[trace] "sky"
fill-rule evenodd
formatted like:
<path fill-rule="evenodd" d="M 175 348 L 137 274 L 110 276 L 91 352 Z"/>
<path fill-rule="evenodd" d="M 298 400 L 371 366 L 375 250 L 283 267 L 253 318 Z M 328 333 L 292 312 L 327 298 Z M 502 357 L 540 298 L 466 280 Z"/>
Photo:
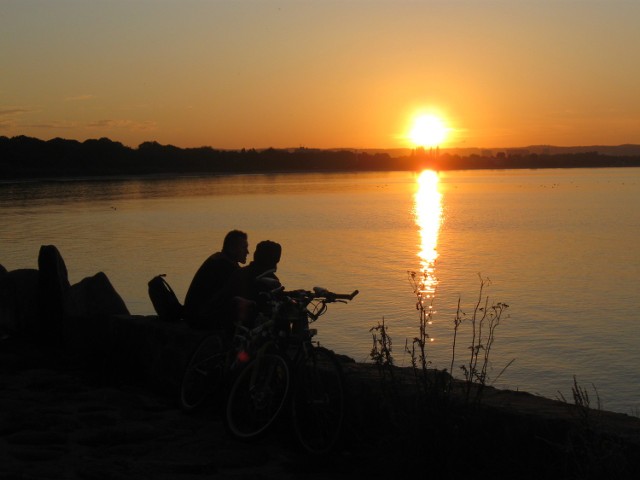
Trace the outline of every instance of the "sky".
<path fill-rule="evenodd" d="M 147 140 L 184 148 L 206 146 L 224 149 L 259 148 L 399 148 L 416 146 L 409 134 L 417 115 L 431 114 L 446 126 L 445 138 L 439 140 L 441 148 L 500 148 L 546 145 L 566 146 L 640 144 L 640 1 L 636 0 L 205 0 L 0 0 L 0 135 L 84 140 L 105 137 L 135 148 Z"/>

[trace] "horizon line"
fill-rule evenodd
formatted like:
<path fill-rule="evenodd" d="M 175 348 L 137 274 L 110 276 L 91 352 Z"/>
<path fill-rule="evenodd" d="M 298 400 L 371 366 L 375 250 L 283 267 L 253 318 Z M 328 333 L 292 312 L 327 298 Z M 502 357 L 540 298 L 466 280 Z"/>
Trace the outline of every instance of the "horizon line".
<path fill-rule="evenodd" d="M 0 138 L 14 139 L 21 137 L 29 138 L 47 142 L 59 139 L 60 140 L 82 143 L 89 141 L 106 139 L 114 143 L 119 143 L 128 148 L 137 149 L 142 145 L 146 143 L 155 143 L 164 147 L 172 147 L 182 149 L 190 149 L 209 148 L 222 151 L 234 151 L 251 150 L 262 151 L 271 149 L 276 150 L 326 150 L 331 151 L 335 150 L 368 151 L 410 151 L 422 149 L 426 151 L 435 150 L 445 151 L 460 150 L 518 150 L 548 148 L 568 149 L 573 148 L 595 148 L 640 147 L 640 143 L 604 144 L 567 145 L 545 144 L 531 144 L 514 147 L 492 147 L 470 146 L 461 147 L 459 146 L 438 146 L 428 147 L 424 146 L 388 147 L 310 147 L 303 145 L 295 147 L 291 146 L 287 147 L 275 147 L 271 146 L 263 147 L 244 147 L 228 148 L 216 147 L 212 145 L 205 145 L 186 147 L 179 146 L 169 143 L 162 143 L 156 140 L 146 140 L 135 146 L 127 145 L 120 141 L 107 137 L 91 137 L 84 140 L 80 140 L 73 138 L 67 138 L 58 136 L 45 140 L 42 138 L 21 134 L 12 136 L 0 135 Z"/>

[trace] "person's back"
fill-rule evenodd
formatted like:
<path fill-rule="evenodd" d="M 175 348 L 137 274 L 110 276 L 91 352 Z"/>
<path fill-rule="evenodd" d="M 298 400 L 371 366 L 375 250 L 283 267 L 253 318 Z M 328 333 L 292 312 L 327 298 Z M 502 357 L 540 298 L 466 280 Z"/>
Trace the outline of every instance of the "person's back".
<path fill-rule="evenodd" d="M 228 233 L 225 237 L 222 251 L 215 253 L 206 259 L 194 276 L 186 295 L 184 305 L 184 313 L 187 323 L 194 328 L 214 328 L 220 316 L 225 315 L 225 306 L 220 297 L 221 293 L 232 274 L 240 268 L 238 263 L 245 263 L 248 252 L 247 235 L 243 232 L 235 230 Z"/>

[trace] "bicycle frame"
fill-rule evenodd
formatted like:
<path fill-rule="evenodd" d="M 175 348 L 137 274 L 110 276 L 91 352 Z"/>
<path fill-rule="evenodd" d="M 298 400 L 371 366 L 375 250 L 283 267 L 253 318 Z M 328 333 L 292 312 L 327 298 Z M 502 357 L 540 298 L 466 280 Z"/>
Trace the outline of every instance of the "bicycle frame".
<path fill-rule="evenodd" d="M 301 445 L 310 453 L 326 453 L 337 443 L 344 413 L 344 393 L 341 369 L 333 353 L 312 343 L 312 339 L 317 329 L 310 329 L 309 324 L 315 321 L 326 312 L 328 303 L 350 301 L 358 294 L 357 290 L 350 294 L 338 294 L 316 287 L 313 291 L 301 290 L 286 292 L 279 288 L 263 293 L 268 296 L 266 310 L 258 313 L 254 327 L 237 326 L 237 340 L 253 354 L 235 381 L 227 401 L 227 424 L 231 432 L 239 438 L 253 438 L 264 433 L 278 418 L 289 397 L 294 429 Z"/>

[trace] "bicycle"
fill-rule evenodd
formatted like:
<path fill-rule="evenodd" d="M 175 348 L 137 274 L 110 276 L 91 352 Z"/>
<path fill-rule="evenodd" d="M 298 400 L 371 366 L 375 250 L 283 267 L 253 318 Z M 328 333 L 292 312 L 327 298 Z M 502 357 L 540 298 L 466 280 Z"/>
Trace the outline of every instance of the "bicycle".
<path fill-rule="evenodd" d="M 268 330 L 273 323 L 267 319 L 252 328 L 237 324 L 231 347 L 225 344 L 223 335 L 215 332 L 208 335 L 200 342 L 192 354 L 183 374 L 180 392 L 180 403 L 183 410 L 187 412 L 193 411 L 201 407 L 212 394 L 225 392 L 235 376 L 249 361 L 258 349 L 269 337 Z"/>
<path fill-rule="evenodd" d="M 188 412 L 198 409 L 214 393 L 220 393 L 226 391 L 232 377 L 240 368 L 244 366 L 267 336 L 267 330 L 271 325 L 268 321 L 258 323 L 254 328 L 249 328 L 236 321 L 234 333 L 230 347 L 223 332 L 213 332 L 206 336 L 198 345 L 192 354 L 185 368 L 181 382 L 180 395 L 180 405 L 184 411 Z M 255 281 L 272 291 L 280 290 L 279 282 L 274 282 L 269 276 L 276 269 L 266 271 L 256 277 Z"/>
<path fill-rule="evenodd" d="M 333 352 L 314 344 L 312 338 L 318 331 L 308 327 L 326 312 L 328 303 L 350 301 L 358 294 L 357 290 L 350 294 L 339 294 L 317 287 L 313 291 L 299 290 L 290 292 L 274 291 L 270 293 L 270 320 L 274 326 L 272 339 L 264 345 L 256 357 L 237 378 L 227 398 L 227 425 L 232 434 L 240 438 L 249 439 L 264 433 L 269 426 L 273 425 L 284 408 L 286 401 L 290 400 L 292 426 L 300 445 L 308 452 L 314 454 L 327 453 L 335 447 L 340 436 L 344 415 L 344 386 L 342 370 Z"/>
<path fill-rule="evenodd" d="M 229 351 L 224 348 L 222 336 L 215 334 L 211 334 L 202 339 L 191 356 L 183 374 L 180 392 L 180 404 L 183 411 L 193 411 L 201 407 L 205 400 L 209 398 L 212 392 L 217 391 L 222 384 L 225 377 L 225 373 L 229 368 Z"/>
<path fill-rule="evenodd" d="M 249 439 L 257 437 L 264 433 L 276 422 L 285 406 L 289 394 L 290 378 L 290 369 L 287 361 L 277 350 L 276 344 L 268 344 L 263 347 L 252 361 L 238 375 L 228 395 L 226 414 L 226 424 L 229 431 L 238 438 Z"/>

